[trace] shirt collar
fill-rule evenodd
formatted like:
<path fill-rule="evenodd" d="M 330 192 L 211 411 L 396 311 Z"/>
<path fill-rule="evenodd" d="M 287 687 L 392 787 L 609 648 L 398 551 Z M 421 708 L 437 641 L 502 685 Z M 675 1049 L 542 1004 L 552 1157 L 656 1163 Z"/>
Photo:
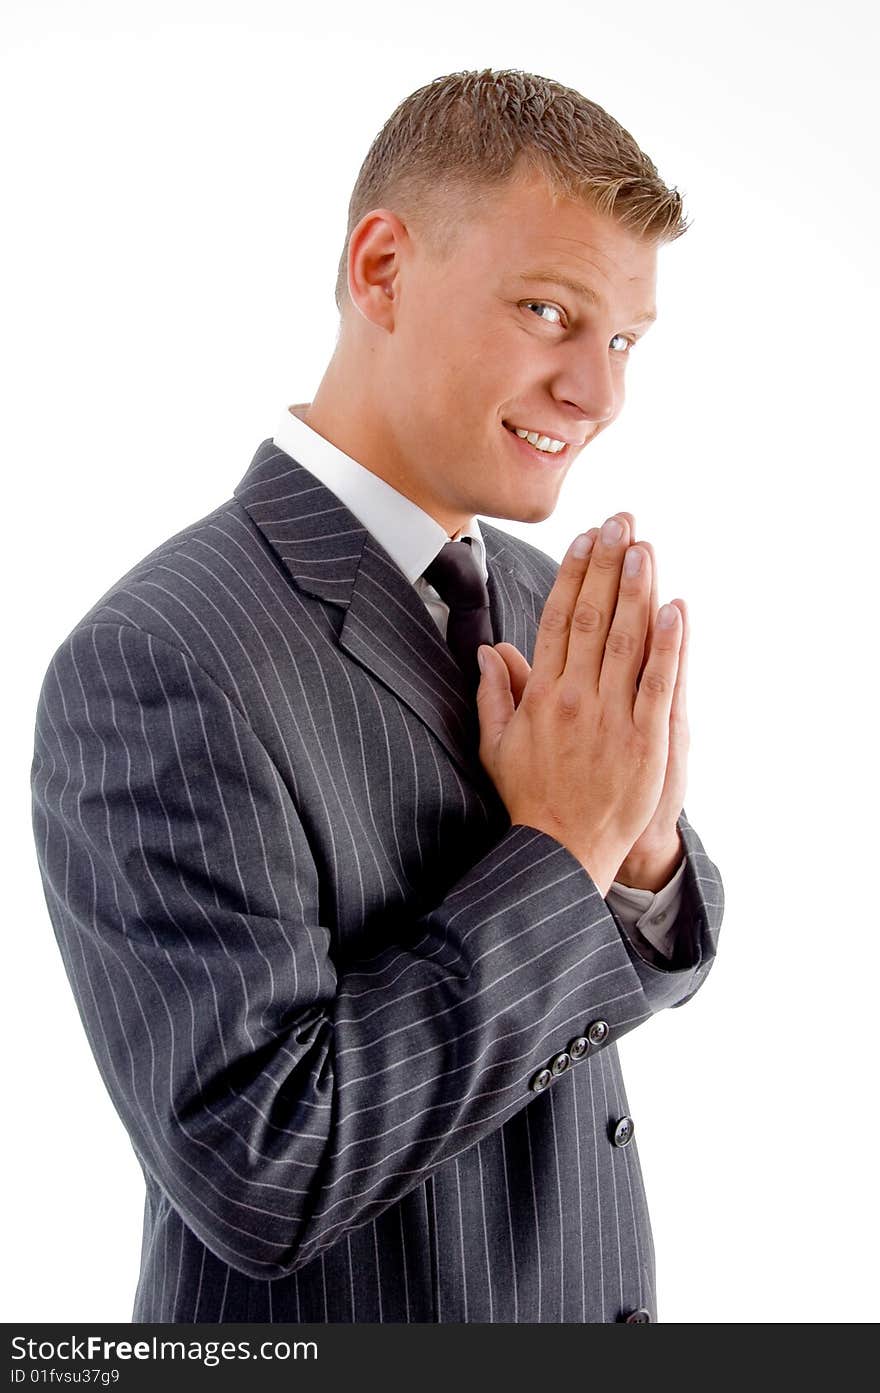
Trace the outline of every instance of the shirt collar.
<path fill-rule="evenodd" d="M 415 584 L 446 542 L 452 540 L 441 525 L 422 508 L 315 431 L 294 412 L 306 411 L 309 403 L 291 406 L 284 412 L 273 439 L 274 444 L 291 456 L 329 488 L 382 546 L 411 583 Z M 485 557 L 485 546 L 477 518 L 473 516 L 454 539 L 472 538 L 471 544 L 485 581 L 488 575 Z"/>

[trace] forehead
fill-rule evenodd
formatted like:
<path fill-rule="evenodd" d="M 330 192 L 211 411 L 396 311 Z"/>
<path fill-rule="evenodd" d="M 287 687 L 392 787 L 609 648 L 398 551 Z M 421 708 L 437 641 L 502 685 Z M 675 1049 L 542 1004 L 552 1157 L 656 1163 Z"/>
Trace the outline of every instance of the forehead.
<path fill-rule="evenodd" d="M 600 298 L 608 298 L 610 294 L 642 297 L 646 305 L 651 303 L 656 281 L 657 245 L 635 236 L 610 218 L 585 205 L 566 199 L 554 198 L 545 180 L 535 176 L 516 180 L 488 201 L 473 228 L 473 251 L 483 270 L 490 265 L 496 278 L 524 286 L 523 278 L 534 272 L 553 272 L 558 278 L 593 289 Z"/>

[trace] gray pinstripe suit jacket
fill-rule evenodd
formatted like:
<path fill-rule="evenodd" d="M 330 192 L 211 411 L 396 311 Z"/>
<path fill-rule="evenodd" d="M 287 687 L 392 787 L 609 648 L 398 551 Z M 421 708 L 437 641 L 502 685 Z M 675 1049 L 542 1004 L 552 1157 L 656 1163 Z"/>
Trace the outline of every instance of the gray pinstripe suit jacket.
<path fill-rule="evenodd" d="M 672 966 L 617 920 L 582 865 L 549 834 L 511 823 L 477 756 L 478 723 L 451 655 L 420 598 L 381 546 L 317 478 L 266 439 L 231 499 L 157 548 L 100 598 L 53 654 L 40 691 L 32 779 L 34 833 L 49 912 L 95 1060 L 143 1169 L 146 1191 L 141 1266 L 134 1321 L 612 1322 L 641 1306 L 656 1316 L 653 1242 L 635 1142 L 613 1145 L 613 1127 L 628 1108 L 615 1042 L 659 1009 L 688 1001 L 710 970 L 723 911 L 722 880 L 684 814 L 679 824 L 687 854 L 685 905 Z M 538 549 L 484 522 L 494 632 L 531 658 L 537 623 L 558 566 Z M 597 1020 L 607 1022 L 608 1036 L 534 1092 L 533 1077 Z"/>

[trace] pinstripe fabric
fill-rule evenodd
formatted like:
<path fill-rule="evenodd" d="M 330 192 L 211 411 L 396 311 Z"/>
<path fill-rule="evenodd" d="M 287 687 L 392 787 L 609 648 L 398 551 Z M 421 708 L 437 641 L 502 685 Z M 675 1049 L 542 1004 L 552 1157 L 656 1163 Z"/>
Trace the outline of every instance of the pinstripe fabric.
<path fill-rule="evenodd" d="M 638 1305 L 656 1313 L 653 1243 L 636 1145 L 613 1146 L 609 1132 L 628 1107 L 615 1041 L 663 1007 L 682 1005 L 700 986 L 713 961 L 724 899 L 720 877 L 684 813 L 679 824 L 687 854 L 685 907 L 672 967 L 614 916 L 587 872 L 558 841 L 532 828 L 513 826 L 477 756 L 478 723 L 456 664 L 424 605 L 385 551 L 325 485 L 267 439 L 230 500 L 156 549 L 103 595 L 55 651 L 40 690 L 32 774 L 34 836 L 50 917 L 95 1059 L 143 1169 L 146 1187 L 141 1262 L 134 1321 L 617 1321 Z M 536 628 L 557 564 L 534 547 L 483 522 L 494 633 L 532 656 Z M 534 1074 L 599 1018 L 610 1034 L 538 1095 L 529 1086 Z"/>

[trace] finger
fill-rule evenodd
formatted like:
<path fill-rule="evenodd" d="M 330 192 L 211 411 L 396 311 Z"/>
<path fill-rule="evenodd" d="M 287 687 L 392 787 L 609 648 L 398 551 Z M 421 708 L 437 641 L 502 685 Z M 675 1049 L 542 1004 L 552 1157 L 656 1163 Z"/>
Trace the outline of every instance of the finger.
<path fill-rule="evenodd" d="M 677 678 L 680 648 L 683 631 L 683 617 L 678 605 L 662 606 L 654 626 L 653 641 L 633 709 L 634 723 L 649 740 L 658 739 L 669 733 L 672 702 Z M 661 621 L 667 608 L 673 619 L 671 626 L 664 626 Z"/>
<path fill-rule="evenodd" d="M 653 638 L 653 632 L 655 620 L 659 604 L 658 595 L 658 573 L 654 548 L 649 541 L 639 539 L 638 544 L 649 551 L 651 558 L 651 588 L 648 617 L 648 623 L 644 651 L 636 681 L 640 682 L 647 660 Z"/>
<path fill-rule="evenodd" d="M 635 539 L 635 522 L 634 515 L 626 511 L 621 510 L 612 515 L 622 520 L 627 520 L 629 527 L 629 537 L 633 542 Z M 589 529 L 587 535 L 591 537 L 594 543 L 600 531 L 599 526 L 594 526 Z"/>
<path fill-rule="evenodd" d="M 525 685 L 531 671 L 530 665 L 522 653 L 511 643 L 503 641 L 494 645 L 495 649 L 503 658 L 507 666 L 509 675 L 512 695 L 515 706 L 519 705 Z"/>
<path fill-rule="evenodd" d="M 481 759 L 485 758 L 491 764 L 501 737 L 515 712 L 515 705 L 510 686 L 509 671 L 502 655 L 490 644 L 483 649 L 484 660 L 476 693 L 476 703 L 479 722 Z M 491 774 L 492 769 L 487 765 Z"/>
<path fill-rule="evenodd" d="M 631 712 L 637 689 L 637 676 L 644 658 L 651 588 L 651 559 L 647 548 L 641 544 L 633 544 L 626 549 L 620 579 L 616 606 L 606 641 L 599 681 L 599 690 L 603 697 L 616 708 L 618 703 L 624 703 L 626 711 Z"/>
<path fill-rule="evenodd" d="M 635 520 L 633 514 L 625 510 L 621 510 L 612 515 L 623 521 L 627 521 L 629 530 L 628 534 L 630 543 L 635 541 Z M 594 542 L 600 531 L 600 527 L 596 526 L 589 529 L 587 535 L 591 536 Z"/>
<path fill-rule="evenodd" d="M 677 820 L 683 806 L 687 787 L 687 767 L 690 741 L 685 706 L 687 655 L 689 640 L 689 618 L 684 600 L 677 599 L 671 602 L 680 610 L 682 618 L 682 638 L 679 650 L 679 665 L 670 713 L 669 744 L 666 777 L 658 811 L 665 800 L 666 806 L 664 813 L 667 825 L 672 816 Z"/>
<path fill-rule="evenodd" d="M 562 559 L 554 582 L 544 604 L 535 640 L 530 680 L 555 680 L 564 666 L 567 648 L 570 617 L 586 573 L 593 544 L 590 534 L 581 534 L 573 540 Z"/>
<path fill-rule="evenodd" d="M 641 678 L 650 648 L 652 636 L 654 619 L 659 605 L 658 592 L 658 579 L 655 554 L 651 543 L 637 538 L 635 516 L 627 510 L 620 510 L 614 515 L 622 519 L 626 519 L 629 525 L 629 536 L 631 544 L 637 542 L 649 550 L 651 558 L 651 595 L 649 605 L 647 632 L 642 656 L 635 682 L 637 686 Z M 598 533 L 600 528 L 592 528 L 589 532 L 595 537 Z"/>
<path fill-rule="evenodd" d="M 540 681 L 557 679 L 565 667 L 573 614 L 589 565 L 599 532 L 599 528 L 592 528 L 572 541 L 561 562 L 558 572 L 543 609 L 534 645 L 531 676 Z M 575 549 L 582 536 L 590 543 L 586 555 L 577 556 Z"/>
<path fill-rule="evenodd" d="M 686 704 L 686 692 L 690 631 L 690 622 L 686 602 L 679 597 L 672 602 L 679 608 L 682 618 L 682 638 L 679 653 L 678 671 L 670 715 L 671 727 L 677 729 L 679 736 L 686 737 L 688 733 L 688 724 Z"/>
<path fill-rule="evenodd" d="M 630 535 L 628 518 L 615 513 L 602 525 L 590 554 L 588 568 L 572 611 L 563 676 L 574 700 L 585 692 L 598 692 L 606 646 L 619 599 L 622 567 Z M 616 522 L 618 535 L 614 537 L 612 528 Z"/>

